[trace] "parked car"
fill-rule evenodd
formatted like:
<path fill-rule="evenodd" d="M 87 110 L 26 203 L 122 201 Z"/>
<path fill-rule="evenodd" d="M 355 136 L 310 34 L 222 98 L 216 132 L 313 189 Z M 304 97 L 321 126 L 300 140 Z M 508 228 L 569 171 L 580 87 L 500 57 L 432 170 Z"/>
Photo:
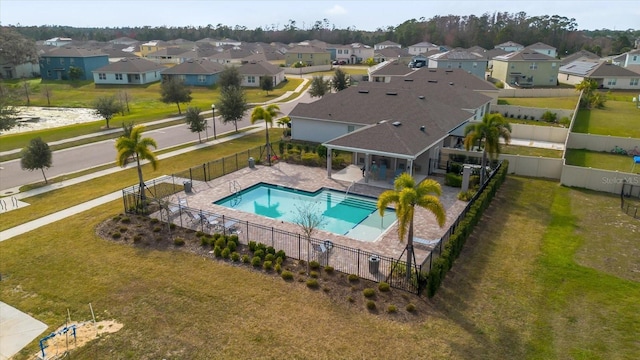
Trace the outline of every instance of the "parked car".
<path fill-rule="evenodd" d="M 412 60 L 408 65 L 409 68 L 418 68 L 425 67 L 426 65 L 426 61 L 424 60 Z"/>
<path fill-rule="evenodd" d="M 347 64 L 346 61 L 342 60 L 335 60 L 331 63 L 334 65 L 345 65 Z"/>

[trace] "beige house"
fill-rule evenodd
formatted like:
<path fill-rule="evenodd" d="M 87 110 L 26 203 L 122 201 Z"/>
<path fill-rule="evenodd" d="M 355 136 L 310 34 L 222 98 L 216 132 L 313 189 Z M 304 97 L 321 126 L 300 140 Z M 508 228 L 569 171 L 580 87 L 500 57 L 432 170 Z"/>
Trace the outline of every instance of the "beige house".
<path fill-rule="evenodd" d="M 491 77 L 498 80 L 515 87 L 553 86 L 557 86 L 558 72 L 560 61 L 552 57 L 527 48 L 523 50 L 509 53 L 501 56 L 494 57 L 492 62 L 493 66 Z"/>
<path fill-rule="evenodd" d="M 312 46 L 295 46 L 287 51 L 285 55 L 285 65 L 290 66 L 296 63 L 301 62 L 307 66 L 324 65 L 331 65 L 331 54 L 330 52 L 320 48 Z"/>

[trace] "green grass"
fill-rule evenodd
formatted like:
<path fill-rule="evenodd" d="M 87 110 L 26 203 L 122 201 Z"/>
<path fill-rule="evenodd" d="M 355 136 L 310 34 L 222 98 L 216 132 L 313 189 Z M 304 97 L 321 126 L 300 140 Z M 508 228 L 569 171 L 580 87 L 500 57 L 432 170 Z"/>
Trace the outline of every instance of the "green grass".
<path fill-rule="evenodd" d="M 574 110 L 578 100 L 578 95 L 576 92 L 576 96 L 571 97 L 537 98 L 502 98 L 498 99 L 498 105 L 509 105 L 540 108 L 559 109 L 563 109 Z"/>
<path fill-rule="evenodd" d="M 567 165 L 571 165 L 585 167 L 614 171 L 627 172 L 627 173 L 631 171 L 633 164 L 633 157 L 625 155 L 614 154 L 606 152 L 599 152 L 582 149 L 567 149 L 565 157 Z M 639 169 L 637 165 L 635 169 Z"/>
<path fill-rule="evenodd" d="M 525 146 L 507 145 L 501 145 L 501 154 L 508 154 L 526 156 L 544 157 L 551 158 L 562 158 L 562 151 L 550 149 Z"/>
<path fill-rule="evenodd" d="M 537 126 L 557 127 L 561 127 L 562 125 L 558 123 L 554 123 L 541 120 L 534 120 L 526 119 L 528 120 L 523 119 L 511 118 L 510 117 L 506 118 L 506 121 L 512 124 L 521 124 Z"/>
<path fill-rule="evenodd" d="M 627 260 L 603 250 L 602 237 L 608 235 L 607 244 L 623 250 L 630 231 L 639 231 L 637 221 L 627 216 L 618 216 L 616 196 L 559 187 L 556 182 L 515 177 L 509 177 L 438 293 L 430 302 L 429 319 L 420 323 L 404 323 L 385 320 L 336 302 L 301 285 L 181 252 L 147 250 L 114 244 L 96 237 L 93 227 L 122 210 L 119 200 L 0 243 L 0 272 L 3 276 L 0 298 L 50 325 L 49 331 L 64 323 L 69 308 L 72 319 L 90 320 L 88 303 L 92 303 L 98 320 L 114 319 L 124 324 L 123 329 L 72 352 L 75 359 L 92 359 L 97 354 L 118 354 L 119 358 L 149 359 L 178 357 L 191 359 L 218 358 L 266 358 L 279 353 L 295 359 L 348 358 L 429 358 L 464 359 L 633 359 L 640 351 L 640 283 L 626 278 L 640 261 L 638 252 L 626 251 Z M 37 339 L 16 358 L 25 359 L 38 350 Z M 317 334 L 331 334 L 331 341 Z M 367 336 L 352 336 L 365 330 Z"/>
<path fill-rule="evenodd" d="M 608 100 L 605 104 L 605 108 L 601 109 L 579 109 L 572 131 L 579 133 L 586 133 L 600 135 L 640 138 L 640 126 L 638 126 L 640 115 L 640 109 L 636 108 L 635 104 L 629 100 L 623 101 Z"/>
<path fill-rule="evenodd" d="M 111 86 L 103 85 L 97 86 L 92 83 L 71 84 L 66 82 L 46 82 L 42 85 L 39 80 L 30 80 L 32 92 L 31 101 L 31 106 L 47 106 L 47 102 L 42 92 L 43 86 L 48 86 L 52 94 L 51 106 L 60 107 L 79 107 L 92 108 L 92 104 L 98 97 L 114 95 L 121 91 L 127 90 L 131 99 L 130 105 L 131 113 L 124 116 L 116 116 L 110 122 L 110 128 L 120 128 L 123 123 L 133 122 L 137 124 L 178 115 L 178 107 L 174 104 L 165 104 L 160 101 L 160 83 L 143 86 Z M 45 142 L 50 142 L 87 134 L 97 133 L 106 125 L 105 121 L 92 122 L 24 133 L 3 135 L 0 144 L 0 152 L 24 147 L 32 137 L 40 136 Z M 263 90 L 244 88 L 248 103 L 259 103 L 271 100 L 283 95 L 288 91 L 294 91 L 303 80 L 294 78 L 282 83 L 267 95 Z M 219 95 L 219 89 L 191 87 L 193 99 L 190 104 L 180 104 L 183 114 L 188 106 L 198 107 L 203 111 L 211 110 L 211 104 L 217 102 Z M 8 86 L 20 86 L 21 82 L 7 80 Z"/>
<path fill-rule="evenodd" d="M 0 230 L 4 230 L 78 204 L 119 190 L 137 183 L 137 171 L 134 167 L 112 174 L 94 179 L 72 186 L 63 188 L 24 199 L 30 205 L 10 212 L 4 213 L 0 219 Z M 143 166 L 143 174 L 145 179 L 150 179 L 183 171 L 194 166 L 264 144 L 264 132 L 244 136 L 235 140 L 193 151 L 158 161 L 157 170 L 153 170 L 149 164 Z M 270 132 L 270 139 L 277 139 L 282 133 L 282 129 L 273 128 Z M 215 151 L 215 158 L 211 157 Z M 64 179 L 68 178 L 65 174 Z"/>

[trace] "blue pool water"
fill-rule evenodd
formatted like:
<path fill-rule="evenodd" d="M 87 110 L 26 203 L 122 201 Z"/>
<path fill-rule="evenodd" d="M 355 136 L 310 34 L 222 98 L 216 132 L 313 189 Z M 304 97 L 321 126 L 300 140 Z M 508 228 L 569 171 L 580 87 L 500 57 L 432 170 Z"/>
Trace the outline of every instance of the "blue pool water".
<path fill-rule="evenodd" d="M 317 228 L 330 232 L 365 241 L 375 241 L 396 219 L 394 209 L 386 208 L 384 217 L 380 216 L 376 206 L 378 201 L 372 198 L 341 192 L 324 188 L 312 193 L 306 191 L 263 183 L 260 183 L 217 201 L 214 204 L 287 222 L 295 223 L 295 218 L 299 216 L 299 209 L 311 209 L 322 214 L 324 222 Z"/>

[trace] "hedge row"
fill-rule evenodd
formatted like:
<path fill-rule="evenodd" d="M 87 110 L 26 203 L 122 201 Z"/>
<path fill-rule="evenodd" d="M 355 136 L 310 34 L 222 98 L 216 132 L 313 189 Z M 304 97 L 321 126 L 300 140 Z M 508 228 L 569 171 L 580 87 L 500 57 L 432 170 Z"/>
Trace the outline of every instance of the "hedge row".
<path fill-rule="evenodd" d="M 508 167 L 508 161 L 505 160 L 495 176 L 489 182 L 482 193 L 480 193 L 465 215 L 449 238 L 440 257 L 434 261 L 428 276 L 427 291 L 429 297 L 434 296 L 446 274 L 451 268 L 455 259 L 457 259 L 461 252 L 467 239 L 479 221 L 484 211 L 490 204 L 497 191 L 506 178 Z"/>

